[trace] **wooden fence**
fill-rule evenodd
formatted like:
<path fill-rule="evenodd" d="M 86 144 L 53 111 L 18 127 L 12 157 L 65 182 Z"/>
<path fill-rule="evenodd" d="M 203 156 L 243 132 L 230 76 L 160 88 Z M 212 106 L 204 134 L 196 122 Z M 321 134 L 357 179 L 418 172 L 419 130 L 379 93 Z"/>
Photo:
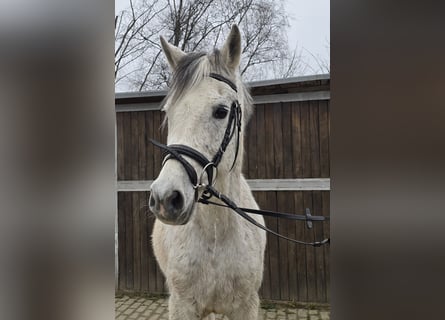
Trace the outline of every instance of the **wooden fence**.
<path fill-rule="evenodd" d="M 251 83 L 255 104 L 255 111 L 246 133 L 244 172 L 261 208 L 293 213 L 302 213 L 307 206 L 314 215 L 329 215 L 329 90 L 330 80 L 328 75 Z M 150 184 L 160 171 L 162 159 L 160 150 L 149 143 L 149 138 L 165 142 L 167 132 L 160 130 L 162 119 L 159 104 L 166 92 L 116 94 L 117 129 L 118 225 L 118 273 L 117 290 L 123 292 L 166 293 L 165 281 L 151 249 L 151 235 L 154 219 L 147 206 Z M 260 294 L 263 299 L 309 302 L 329 302 L 329 286 L 330 282 L 329 265 L 329 247 L 314 248 L 293 244 L 268 234 L 265 261 L 264 279 Z M 268 227 L 284 235 L 301 240 L 312 241 L 329 236 L 329 223 L 314 223 L 314 230 L 307 230 L 303 222 L 291 222 L 274 218 L 265 218 Z"/>

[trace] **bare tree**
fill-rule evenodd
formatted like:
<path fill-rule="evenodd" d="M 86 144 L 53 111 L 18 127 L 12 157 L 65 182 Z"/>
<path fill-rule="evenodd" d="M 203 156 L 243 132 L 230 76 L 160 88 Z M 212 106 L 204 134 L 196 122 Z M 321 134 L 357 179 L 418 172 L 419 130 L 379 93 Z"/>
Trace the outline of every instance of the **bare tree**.
<path fill-rule="evenodd" d="M 135 71 L 132 67 L 136 61 L 142 57 L 147 51 L 151 51 L 152 47 L 156 47 L 160 50 L 160 46 L 154 41 L 154 37 L 163 29 L 157 29 L 152 23 L 157 15 L 166 9 L 167 5 L 163 4 L 158 0 L 153 1 L 141 0 L 135 5 L 133 0 L 129 0 L 129 10 L 125 10 L 115 17 L 115 81 L 116 85 L 120 81 L 128 77 Z"/>
<path fill-rule="evenodd" d="M 328 53 L 327 58 L 325 58 L 318 54 L 316 55 L 311 52 L 307 49 L 306 51 L 316 64 L 316 68 L 312 67 L 308 64 L 308 66 L 312 73 L 316 74 L 317 73 L 330 73 L 330 58 L 329 60 L 330 43 L 327 39 L 326 41 L 325 48 L 326 49 Z"/>
<path fill-rule="evenodd" d="M 116 37 L 115 68 L 116 84 L 123 81 L 134 90 L 151 90 L 165 88 L 169 80 L 168 67 L 161 54 L 158 38 L 159 34 L 163 35 L 173 44 L 185 51 L 209 51 L 218 46 L 227 35 L 232 24 L 237 23 L 243 33 L 243 47 L 240 71 L 247 80 L 259 80 L 270 77 L 286 77 L 293 76 L 302 71 L 304 66 L 301 62 L 301 51 L 289 49 L 286 34 L 288 24 L 288 17 L 283 6 L 283 0 L 239 0 L 235 1 L 219 0 L 130 0 L 130 8 L 122 12 L 116 17 L 115 30 Z"/>

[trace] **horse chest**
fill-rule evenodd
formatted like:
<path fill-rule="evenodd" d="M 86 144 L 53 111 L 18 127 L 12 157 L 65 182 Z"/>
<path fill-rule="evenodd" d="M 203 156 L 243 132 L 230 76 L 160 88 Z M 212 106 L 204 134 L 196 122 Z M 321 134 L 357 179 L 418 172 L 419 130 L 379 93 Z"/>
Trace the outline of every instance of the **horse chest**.
<path fill-rule="evenodd" d="M 181 246 L 172 251 L 169 266 L 171 277 L 171 285 L 176 288 L 185 289 L 190 292 L 195 291 L 201 293 L 205 293 L 206 296 L 230 295 L 235 291 L 243 291 L 243 286 L 249 286 L 249 284 L 241 280 L 252 278 L 252 271 L 248 263 L 243 259 L 239 248 L 227 241 L 219 242 L 212 239 L 190 241 L 190 238 L 188 242 L 183 242 Z"/>

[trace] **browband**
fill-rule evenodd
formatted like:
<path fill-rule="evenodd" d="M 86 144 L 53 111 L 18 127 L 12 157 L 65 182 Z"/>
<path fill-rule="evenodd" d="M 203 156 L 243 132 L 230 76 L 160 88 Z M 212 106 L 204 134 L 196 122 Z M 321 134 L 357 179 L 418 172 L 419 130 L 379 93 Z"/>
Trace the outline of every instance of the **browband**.
<path fill-rule="evenodd" d="M 235 92 L 237 92 L 237 88 L 235 84 L 233 82 L 226 78 L 218 74 L 214 73 L 210 73 L 209 76 L 210 77 L 225 83 L 229 85 Z"/>

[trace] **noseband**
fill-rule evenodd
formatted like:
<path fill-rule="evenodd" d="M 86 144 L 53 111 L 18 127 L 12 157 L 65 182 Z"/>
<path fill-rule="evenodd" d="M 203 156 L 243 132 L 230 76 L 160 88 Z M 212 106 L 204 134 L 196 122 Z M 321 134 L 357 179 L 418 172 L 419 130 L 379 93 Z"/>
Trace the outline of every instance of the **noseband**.
<path fill-rule="evenodd" d="M 163 166 L 167 160 L 173 159 L 179 161 L 184 168 L 195 190 L 195 201 L 204 204 L 221 206 L 230 208 L 252 224 L 266 231 L 289 241 L 301 244 L 315 246 L 319 246 L 330 243 L 329 238 L 321 241 L 311 242 L 306 242 L 293 239 L 284 236 L 262 225 L 245 212 L 294 220 L 305 220 L 308 228 L 312 228 L 312 221 L 324 221 L 329 219 L 329 217 L 319 216 L 312 216 L 307 208 L 305 215 L 298 215 L 262 210 L 243 208 L 239 207 L 225 195 L 217 191 L 214 187 L 216 180 L 217 172 L 217 168 L 228 145 L 237 132 L 235 156 L 230 171 L 236 163 L 239 147 L 239 140 L 241 128 L 242 111 L 238 100 L 235 100 L 231 105 L 228 122 L 223 139 L 217 152 L 210 162 L 201 152 L 186 145 L 178 144 L 165 145 L 151 139 L 150 142 L 164 151 L 164 157 Z M 210 73 L 209 77 L 225 83 L 237 93 L 237 87 L 232 81 L 218 74 Z M 183 156 L 189 157 L 197 162 L 203 169 L 199 176 L 194 168 Z M 225 204 L 208 201 L 214 196 L 218 198 Z M 205 185 L 202 180 L 205 171 L 209 182 Z M 201 188 L 205 189 L 198 200 L 198 191 Z"/>

